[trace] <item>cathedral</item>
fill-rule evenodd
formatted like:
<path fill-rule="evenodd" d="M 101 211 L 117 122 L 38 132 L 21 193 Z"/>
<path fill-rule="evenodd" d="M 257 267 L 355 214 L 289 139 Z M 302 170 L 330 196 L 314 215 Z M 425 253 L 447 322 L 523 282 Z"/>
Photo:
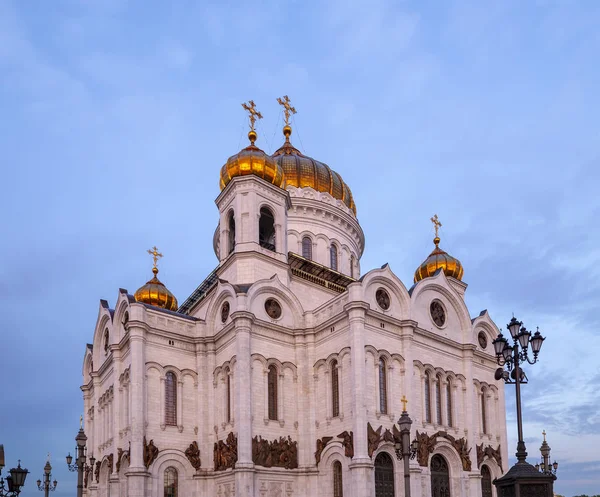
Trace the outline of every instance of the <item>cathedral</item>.
<path fill-rule="evenodd" d="M 495 497 L 492 481 L 506 472 L 508 463 L 504 388 L 493 378 L 497 366 L 492 342 L 499 330 L 485 310 L 471 315 L 465 304 L 462 262 L 443 250 L 435 215 L 433 250 L 416 269 L 412 286 L 405 285 L 387 265 L 362 273 L 360 261 L 366 243 L 351 190 L 337 171 L 293 147 L 290 116 L 296 112 L 287 96 L 279 100 L 285 119 L 283 146 L 270 156 L 257 146 L 256 120 L 262 117 L 252 101 L 243 105 L 250 115 L 249 145 L 227 159 L 220 171 L 220 192 L 215 201 L 219 215 L 212 242 L 218 262 L 215 268 L 181 304 L 158 277 L 159 249 L 148 250 L 154 260 L 151 279 L 133 294 L 121 288 L 113 307 L 101 299 L 92 343 L 87 345 L 83 362 L 83 399 L 88 461 L 83 494 L 90 497 L 404 497 L 404 462 L 399 451 L 398 420 L 404 409 L 412 419 L 411 439 L 415 450 L 409 468 L 412 497 Z"/>

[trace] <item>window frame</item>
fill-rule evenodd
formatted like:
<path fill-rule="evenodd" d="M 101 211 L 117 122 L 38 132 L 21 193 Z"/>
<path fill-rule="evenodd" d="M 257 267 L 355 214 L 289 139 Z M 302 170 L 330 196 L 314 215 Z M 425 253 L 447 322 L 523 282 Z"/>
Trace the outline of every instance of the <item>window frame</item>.
<path fill-rule="evenodd" d="M 333 497 L 343 497 L 343 468 L 341 463 L 339 460 L 335 460 L 332 465 L 333 485 Z"/>
<path fill-rule="evenodd" d="M 430 380 L 430 376 L 429 372 L 426 372 L 424 382 L 424 393 L 425 423 L 431 423 L 431 401 Z"/>
<path fill-rule="evenodd" d="M 387 373 L 387 362 L 384 357 L 380 357 L 378 365 L 379 399 L 379 412 L 382 414 L 388 414 L 388 396 Z"/>
<path fill-rule="evenodd" d="M 165 426 L 177 426 L 177 399 L 177 375 L 172 371 L 167 371 L 165 374 L 165 395 L 164 399 L 165 419 Z M 172 379 L 172 382 L 169 380 Z"/>
<path fill-rule="evenodd" d="M 332 406 L 332 417 L 339 417 L 340 413 L 339 382 L 338 363 L 335 359 L 331 361 L 330 369 L 331 367 L 331 384 Z"/>
<path fill-rule="evenodd" d="M 302 253 L 302 257 L 308 260 L 313 260 L 313 242 L 310 236 L 306 235 L 304 236 L 303 236 L 301 241 Z"/>
<path fill-rule="evenodd" d="M 330 248 L 330 268 L 335 271 L 338 271 L 339 265 L 339 252 L 337 246 L 333 243 L 331 243 Z"/>
<path fill-rule="evenodd" d="M 178 472 L 176 468 L 172 466 L 168 466 L 164 471 L 163 476 L 163 497 L 178 497 L 179 492 L 178 491 Z M 174 492 L 170 492 L 168 486 L 170 485 L 174 485 Z M 173 481 L 170 483 L 171 475 L 174 475 Z"/>
<path fill-rule="evenodd" d="M 279 421 L 278 410 L 278 370 L 276 365 L 272 364 L 268 366 L 267 381 L 268 413 L 268 419 L 272 421 Z"/>

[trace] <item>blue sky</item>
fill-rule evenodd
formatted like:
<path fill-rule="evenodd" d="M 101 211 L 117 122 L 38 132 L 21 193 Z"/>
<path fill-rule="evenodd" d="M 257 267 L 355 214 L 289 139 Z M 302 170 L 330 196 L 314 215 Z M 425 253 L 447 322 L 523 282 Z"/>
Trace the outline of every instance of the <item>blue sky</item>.
<path fill-rule="evenodd" d="M 161 278 L 182 302 L 216 265 L 211 238 L 217 222 L 218 172 L 225 160 L 245 145 L 246 119 L 239 103 L 253 98 L 265 117 L 260 123 L 258 145 L 270 153 L 282 143 L 280 110 L 275 99 L 287 93 L 296 107 L 293 142 L 299 149 L 337 169 L 352 188 L 367 241 L 362 263 L 363 272 L 388 262 L 409 288 L 414 270 L 432 249 L 430 216 L 437 212 L 442 222 L 442 247 L 464 262 L 468 304 L 473 316 L 485 307 L 502 328 L 514 312 L 529 328 L 539 327 L 547 337 L 539 364 L 527 369 L 531 383 L 524 388 L 525 433 L 530 455 L 538 456 L 542 429 L 546 429 L 553 456 L 561 463 L 556 491 L 567 494 L 600 492 L 599 336 L 599 171 L 600 3 L 593 1 L 335 1 L 171 2 L 55 0 L 46 2 L 0 0 L 0 143 L 2 169 L 0 275 L 3 398 L 0 425 L 9 466 L 19 457 L 32 473 L 22 497 L 38 495 L 34 486 L 50 450 L 59 486 L 56 497 L 74 494 L 75 475 L 66 471 L 63 455 L 73 448 L 81 411 L 80 374 L 85 344 L 91 340 L 100 297 L 114 304 L 119 286 L 132 292 L 150 277 L 151 262 L 145 250 L 155 244 L 162 250 Z M 515 452 L 514 392 L 508 389 L 510 454 Z"/>

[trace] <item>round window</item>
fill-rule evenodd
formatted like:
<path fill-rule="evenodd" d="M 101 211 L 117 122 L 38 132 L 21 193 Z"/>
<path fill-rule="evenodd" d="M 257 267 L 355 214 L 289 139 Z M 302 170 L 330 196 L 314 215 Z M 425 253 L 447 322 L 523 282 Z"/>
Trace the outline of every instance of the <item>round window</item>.
<path fill-rule="evenodd" d="M 222 323 L 226 322 L 228 318 L 230 310 L 230 306 L 229 302 L 225 301 L 222 306 L 221 311 L 221 317 Z"/>
<path fill-rule="evenodd" d="M 376 301 L 379 307 L 384 310 L 388 310 L 390 306 L 390 297 L 386 290 L 382 288 L 379 288 L 376 292 Z"/>
<path fill-rule="evenodd" d="M 486 349 L 488 342 L 487 336 L 486 336 L 485 332 L 481 331 L 478 335 L 478 340 L 479 344 L 482 349 Z"/>
<path fill-rule="evenodd" d="M 439 327 L 445 326 L 446 317 L 444 308 L 440 301 L 435 300 L 430 303 L 430 312 L 433 322 Z"/>
<path fill-rule="evenodd" d="M 277 300 L 270 298 L 265 301 L 265 310 L 268 316 L 273 319 L 277 319 L 281 316 L 282 312 L 281 306 Z"/>

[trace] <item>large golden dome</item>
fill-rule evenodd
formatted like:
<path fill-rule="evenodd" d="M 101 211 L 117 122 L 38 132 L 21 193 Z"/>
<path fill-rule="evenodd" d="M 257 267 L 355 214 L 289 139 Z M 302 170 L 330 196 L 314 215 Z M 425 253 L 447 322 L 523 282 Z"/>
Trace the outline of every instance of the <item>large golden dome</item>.
<path fill-rule="evenodd" d="M 435 248 L 425 261 L 423 262 L 415 272 L 414 281 L 416 283 L 427 277 L 433 276 L 438 269 L 442 269 L 447 276 L 452 277 L 461 281 L 464 273 L 463 267 L 460 261 L 439 248 L 440 239 L 437 235 L 433 241 L 435 245 Z"/>
<path fill-rule="evenodd" d="M 153 278 L 135 292 L 134 297 L 137 302 L 141 302 L 169 310 L 174 311 L 178 310 L 178 303 L 176 298 L 157 277 L 158 269 L 155 265 L 152 270 L 154 274 Z"/>
<path fill-rule="evenodd" d="M 304 155 L 293 146 L 290 141 L 290 137 L 292 130 L 290 126 L 286 125 L 283 130 L 286 141 L 272 156 L 278 164 L 283 170 L 287 184 L 298 188 L 309 187 L 317 191 L 329 193 L 333 197 L 340 200 L 356 214 L 356 206 L 350 189 L 339 174 L 331 169 L 325 164 Z"/>
<path fill-rule="evenodd" d="M 263 151 L 254 145 L 257 135 L 255 131 L 250 131 L 248 135 L 251 142 L 250 146 L 246 147 L 238 153 L 230 157 L 222 168 L 220 174 L 220 188 L 222 191 L 234 177 L 253 174 L 276 186 L 285 189 L 286 183 L 286 179 L 283 170 L 277 162 Z"/>

